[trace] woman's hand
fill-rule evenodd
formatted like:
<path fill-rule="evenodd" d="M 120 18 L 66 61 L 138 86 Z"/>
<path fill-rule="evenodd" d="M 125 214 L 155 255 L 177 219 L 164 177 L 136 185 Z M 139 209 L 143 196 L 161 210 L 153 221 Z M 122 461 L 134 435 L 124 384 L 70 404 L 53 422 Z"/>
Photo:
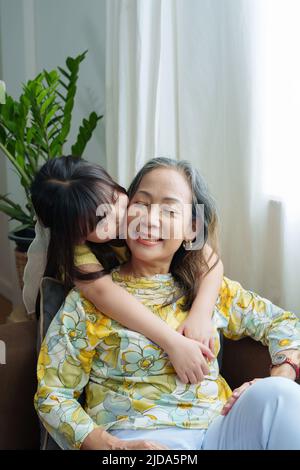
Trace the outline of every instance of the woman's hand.
<path fill-rule="evenodd" d="M 227 415 L 230 410 L 234 404 L 244 391 L 245 391 L 254 383 L 261 379 L 257 378 L 247 382 L 246 382 L 238 388 L 233 391 L 232 395 L 224 406 L 221 412 L 222 415 Z M 287 364 L 282 364 L 271 369 L 271 376 L 278 376 L 287 378 L 295 381 L 295 372 L 291 366 Z M 296 350 L 296 354 L 299 355 L 299 351 Z M 292 351 L 289 351 L 289 352 L 292 357 Z"/>
<path fill-rule="evenodd" d="M 232 407 L 241 395 L 254 383 L 261 379 L 256 378 L 248 382 L 246 382 L 242 385 L 234 390 L 231 396 L 226 403 L 223 408 L 220 414 L 226 416 Z"/>
<path fill-rule="evenodd" d="M 117 441 L 109 450 L 166 450 L 169 448 L 157 442 L 145 440 L 128 440 L 118 439 L 118 443 Z"/>
<path fill-rule="evenodd" d="M 213 325 L 211 319 L 202 317 L 198 314 L 190 314 L 187 318 L 179 327 L 177 331 L 188 338 L 193 339 L 200 342 L 210 349 L 213 355 L 214 353 L 214 334 Z"/>
<path fill-rule="evenodd" d="M 213 360 L 215 357 L 207 346 L 197 341 L 185 337 L 178 333 L 175 333 L 170 340 L 169 344 L 165 348 L 171 362 L 180 380 L 185 384 L 189 383 L 194 384 L 201 382 L 209 372 L 209 366 L 207 360 Z"/>
<path fill-rule="evenodd" d="M 100 427 L 95 429 L 86 437 L 81 446 L 81 450 L 164 450 L 169 448 L 160 443 L 151 441 L 138 439 L 136 440 L 127 440 L 119 439 L 114 436 Z"/>

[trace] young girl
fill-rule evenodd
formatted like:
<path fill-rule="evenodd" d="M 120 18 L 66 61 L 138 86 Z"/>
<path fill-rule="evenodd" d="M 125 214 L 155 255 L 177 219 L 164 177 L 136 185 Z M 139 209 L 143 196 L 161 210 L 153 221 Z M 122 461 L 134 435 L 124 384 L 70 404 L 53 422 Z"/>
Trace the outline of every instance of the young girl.
<path fill-rule="evenodd" d="M 183 383 L 199 383 L 209 371 L 204 355 L 209 359 L 213 359 L 213 352 L 211 318 L 223 277 L 223 265 L 211 248 L 206 244 L 202 251 L 206 269 L 199 280 L 198 292 L 187 319 L 178 331 L 174 331 L 164 322 L 124 289 L 114 283 L 109 275 L 110 270 L 118 264 L 128 260 L 130 254 L 123 240 L 100 240 L 95 230 L 98 223 L 120 236 L 124 222 L 128 199 L 125 190 L 111 179 L 105 170 L 99 166 L 75 157 L 69 156 L 50 160 L 42 167 L 36 176 L 31 189 L 32 200 L 39 223 L 45 228 L 50 228 L 50 237 L 47 255 L 45 275 L 62 279 L 67 293 L 74 284 L 99 310 L 128 328 L 140 332 L 165 350 L 178 376 Z M 97 209 L 100 204 L 106 204 L 112 211 L 101 217 L 96 215 Z M 30 276 L 32 248 L 29 252 L 29 259 L 25 274 L 24 298 L 26 306 L 26 277 Z M 115 228 L 111 226 L 115 220 L 112 214 L 117 215 Z M 208 222 L 212 222 L 214 214 L 210 214 Z"/>

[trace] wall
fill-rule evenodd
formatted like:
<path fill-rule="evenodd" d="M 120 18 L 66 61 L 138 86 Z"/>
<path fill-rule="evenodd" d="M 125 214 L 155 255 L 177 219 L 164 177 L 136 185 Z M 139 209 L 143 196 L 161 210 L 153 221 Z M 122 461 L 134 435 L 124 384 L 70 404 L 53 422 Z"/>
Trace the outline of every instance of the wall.
<path fill-rule="evenodd" d="M 87 57 L 81 66 L 81 71 L 78 84 L 77 99 L 74 111 L 73 126 L 69 137 L 72 144 L 82 118 L 94 109 L 99 114 L 104 114 L 105 62 L 105 0 L 24 0 L 0 0 L 0 76 L 6 83 L 8 93 L 16 98 L 20 95 L 22 83 L 33 77 L 44 68 L 50 69 L 59 65 L 64 66 L 66 56 L 75 56 L 88 49 Z M 0 293 L 13 301 L 15 305 L 20 303 L 21 299 L 17 283 L 13 252 L 14 244 L 7 241 L 8 218 L 0 213 Z M 0 155 L 0 193 L 8 192 L 17 203 L 22 203 L 24 196 L 17 178 L 7 162 Z M 92 141 L 88 145 L 84 156 L 92 161 L 105 165 L 105 144 L 104 123 L 102 119 L 99 124 Z M 16 226 L 13 222 L 9 224 L 10 229 Z M 66 146 L 65 153 L 70 150 Z"/>

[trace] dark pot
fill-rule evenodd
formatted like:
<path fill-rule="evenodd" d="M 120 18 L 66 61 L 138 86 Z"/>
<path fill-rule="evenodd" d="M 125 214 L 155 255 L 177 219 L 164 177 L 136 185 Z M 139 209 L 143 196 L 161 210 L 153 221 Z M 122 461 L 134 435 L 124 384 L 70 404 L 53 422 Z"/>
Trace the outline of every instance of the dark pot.
<path fill-rule="evenodd" d="M 15 242 L 18 250 L 22 252 L 27 252 L 27 251 L 35 236 L 35 232 L 34 228 L 27 228 L 22 230 L 10 232 L 8 236 L 9 239 Z"/>

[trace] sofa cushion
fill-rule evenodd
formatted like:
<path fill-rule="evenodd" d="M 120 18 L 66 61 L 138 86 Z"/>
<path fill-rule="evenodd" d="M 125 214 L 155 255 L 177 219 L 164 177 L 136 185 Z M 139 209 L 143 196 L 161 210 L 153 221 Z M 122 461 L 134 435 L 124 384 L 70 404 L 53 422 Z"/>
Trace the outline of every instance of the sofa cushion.
<path fill-rule="evenodd" d="M 41 282 L 40 287 L 40 309 L 39 328 L 38 349 L 40 349 L 41 344 L 53 319 L 63 303 L 65 298 L 64 288 L 61 282 L 53 278 L 49 277 L 44 277 Z"/>
<path fill-rule="evenodd" d="M 53 319 L 63 303 L 65 298 L 64 289 L 62 283 L 53 278 L 48 277 L 44 277 L 41 282 L 40 287 L 40 306 L 39 329 L 37 344 L 38 351 L 40 350 L 41 344 Z M 46 430 L 42 424 L 40 424 L 40 448 L 43 450 L 58 450 L 60 448 Z"/>

